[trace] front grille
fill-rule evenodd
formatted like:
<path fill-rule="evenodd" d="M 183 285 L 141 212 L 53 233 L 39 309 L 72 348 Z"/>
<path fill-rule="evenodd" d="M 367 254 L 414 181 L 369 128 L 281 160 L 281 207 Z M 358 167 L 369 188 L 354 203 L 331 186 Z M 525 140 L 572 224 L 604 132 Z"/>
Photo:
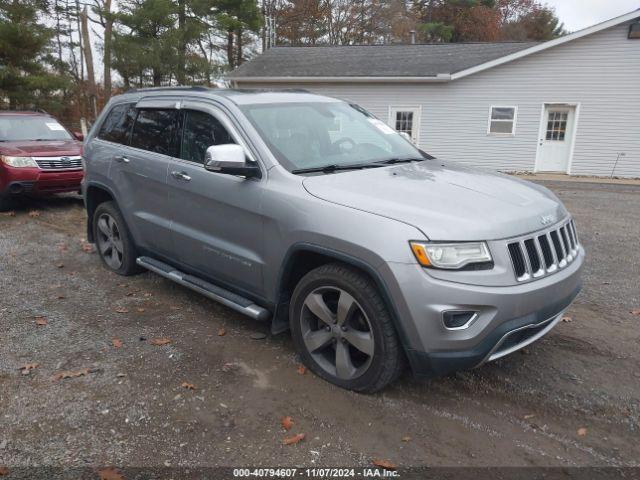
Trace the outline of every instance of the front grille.
<path fill-rule="evenodd" d="M 557 228 L 512 242 L 507 245 L 515 276 L 518 282 L 522 282 L 547 276 L 569 265 L 578 255 L 579 244 L 574 222 L 571 220 Z"/>
<path fill-rule="evenodd" d="M 34 159 L 38 165 L 39 168 L 43 170 L 76 170 L 82 168 L 81 157 L 79 156 L 63 156 L 59 157 L 34 157 Z"/>

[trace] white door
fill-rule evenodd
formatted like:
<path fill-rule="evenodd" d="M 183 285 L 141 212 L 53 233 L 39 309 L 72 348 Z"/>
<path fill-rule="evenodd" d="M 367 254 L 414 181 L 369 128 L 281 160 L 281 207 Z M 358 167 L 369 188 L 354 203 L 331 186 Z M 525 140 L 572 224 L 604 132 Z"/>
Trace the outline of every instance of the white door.
<path fill-rule="evenodd" d="M 541 128 L 541 137 L 539 141 L 538 154 L 537 171 L 546 172 L 560 172 L 567 173 L 570 159 L 574 133 L 575 129 L 575 107 L 563 105 L 546 105 Z"/>
<path fill-rule="evenodd" d="M 417 145 L 419 140 L 420 118 L 421 111 L 420 107 L 391 107 L 390 110 L 389 121 L 389 125 L 397 131 L 401 133 L 406 133 L 411 139 L 413 143 Z"/>

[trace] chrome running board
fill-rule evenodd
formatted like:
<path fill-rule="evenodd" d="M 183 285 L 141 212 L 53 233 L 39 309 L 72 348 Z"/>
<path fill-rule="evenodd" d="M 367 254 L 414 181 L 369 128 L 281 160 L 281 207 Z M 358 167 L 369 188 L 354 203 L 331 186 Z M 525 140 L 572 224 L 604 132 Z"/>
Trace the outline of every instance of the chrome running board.
<path fill-rule="evenodd" d="M 199 278 L 180 271 L 169 265 L 150 257 L 143 256 L 136 259 L 136 263 L 144 268 L 197 292 L 234 310 L 257 320 L 266 321 L 271 315 L 269 311 L 264 308 L 257 305 L 250 300 Z"/>

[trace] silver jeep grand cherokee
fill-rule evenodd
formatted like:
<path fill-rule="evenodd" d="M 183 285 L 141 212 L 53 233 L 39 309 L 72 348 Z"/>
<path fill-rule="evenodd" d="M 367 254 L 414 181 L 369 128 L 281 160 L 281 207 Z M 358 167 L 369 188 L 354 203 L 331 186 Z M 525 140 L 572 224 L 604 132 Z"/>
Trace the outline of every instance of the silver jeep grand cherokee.
<path fill-rule="evenodd" d="M 319 376 L 341 387 L 364 392 L 378 391 L 398 377 L 407 361 L 417 376 L 432 376 L 472 368 L 514 352 L 549 333 L 581 289 L 580 275 L 585 255 L 571 217 L 559 200 L 546 188 L 502 175 L 480 171 L 433 158 L 360 107 L 330 98 L 299 92 L 257 92 L 193 88 L 139 89 L 112 99 L 87 138 L 84 151 L 86 173 L 83 188 L 89 222 L 88 232 L 107 268 L 126 276 L 146 268 L 256 319 L 270 321 L 275 334 L 289 329 L 304 364 Z"/>

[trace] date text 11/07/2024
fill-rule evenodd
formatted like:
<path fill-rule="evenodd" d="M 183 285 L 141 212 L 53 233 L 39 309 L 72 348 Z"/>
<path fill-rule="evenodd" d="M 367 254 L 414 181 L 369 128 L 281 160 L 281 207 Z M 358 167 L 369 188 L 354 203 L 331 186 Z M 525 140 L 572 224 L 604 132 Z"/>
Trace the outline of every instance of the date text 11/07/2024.
<path fill-rule="evenodd" d="M 382 468 L 363 468 L 359 469 L 351 468 L 307 468 L 303 469 L 295 468 L 258 468 L 248 469 L 239 468 L 232 471 L 235 478 L 301 478 L 401 478 L 400 473 L 394 470 Z"/>

